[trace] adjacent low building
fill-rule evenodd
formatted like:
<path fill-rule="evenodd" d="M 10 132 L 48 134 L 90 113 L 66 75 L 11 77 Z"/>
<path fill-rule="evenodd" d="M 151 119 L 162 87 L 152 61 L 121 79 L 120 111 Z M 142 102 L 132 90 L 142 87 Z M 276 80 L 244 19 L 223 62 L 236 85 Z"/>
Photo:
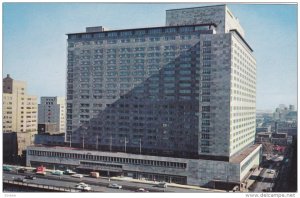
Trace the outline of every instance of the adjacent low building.
<path fill-rule="evenodd" d="M 144 178 L 150 180 L 161 181 L 201 186 L 213 187 L 216 182 L 224 181 L 236 185 L 243 185 L 243 181 L 248 175 L 251 168 L 256 166 L 260 163 L 261 145 L 252 145 L 239 154 L 227 161 L 206 160 L 190 159 L 144 155 L 116 152 L 105 152 L 90 150 L 84 150 L 76 148 L 64 147 L 30 146 L 27 150 L 27 166 L 36 166 L 43 165 L 50 168 L 56 167 L 60 165 L 66 168 L 87 170 L 100 172 L 100 175 L 113 176 L 123 176 L 137 178 Z"/>

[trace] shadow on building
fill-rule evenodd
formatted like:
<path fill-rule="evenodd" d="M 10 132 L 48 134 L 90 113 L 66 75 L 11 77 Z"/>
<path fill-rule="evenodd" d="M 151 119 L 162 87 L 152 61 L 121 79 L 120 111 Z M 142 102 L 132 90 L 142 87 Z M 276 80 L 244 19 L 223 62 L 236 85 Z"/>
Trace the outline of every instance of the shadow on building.
<path fill-rule="evenodd" d="M 82 123 L 82 126 L 75 130 L 72 135 L 72 147 L 115 152 L 123 152 L 152 155 L 191 158 L 198 158 L 199 111 L 199 102 L 200 60 L 199 62 L 200 41 L 177 57 L 174 61 L 167 63 L 154 74 L 125 94 L 121 95 L 120 98 L 109 104 L 95 117 Z M 101 100 L 96 101 L 101 103 Z"/>

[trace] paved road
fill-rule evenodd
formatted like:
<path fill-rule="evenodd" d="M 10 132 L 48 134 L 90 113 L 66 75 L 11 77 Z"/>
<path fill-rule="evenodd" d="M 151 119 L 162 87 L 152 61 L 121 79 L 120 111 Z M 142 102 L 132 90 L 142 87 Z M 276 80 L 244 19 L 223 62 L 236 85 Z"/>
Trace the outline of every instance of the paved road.
<path fill-rule="evenodd" d="M 278 170 L 277 169 L 276 164 L 281 162 L 283 160 L 283 156 L 281 155 L 277 156 L 276 154 L 269 159 L 273 161 L 272 162 L 268 168 L 264 168 L 261 173 L 260 176 L 261 180 L 257 182 L 254 189 L 252 190 L 255 192 L 262 192 L 267 190 L 268 189 L 273 188 L 273 186 L 278 174 Z M 271 173 L 271 171 L 274 171 L 274 173 Z"/>
<path fill-rule="evenodd" d="M 81 179 L 72 177 L 68 175 L 56 176 L 49 173 L 45 176 L 37 176 L 37 180 L 27 180 L 27 182 L 48 185 L 60 186 L 65 187 L 74 187 L 77 183 L 81 182 L 85 182 L 91 186 L 93 190 L 101 192 L 133 192 L 139 188 L 144 188 L 152 192 L 175 192 L 192 193 L 196 193 L 211 192 L 213 191 L 208 191 L 189 189 L 178 188 L 172 187 L 168 187 L 164 189 L 157 187 L 155 187 L 151 184 L 137 183 L 126 181 L 112 181 L 114 180 L 109 181 L 105 178 L 97 178 L 85 177 Z M 13 178 L 19 177 L 23 178 L 27 175 L 33 175 L 35 174 L 30 172 L 22 173 L 18 173 L 14 172 L 3 172 L 3 179 L 13 180 Z M 123 186 L 123 189 L 119 190 L 120 189 L 112 189 L 107 187 L 109 183 L 116 183 Z"/>
<path fill-rule="evenodd" d="M 74 188 L 76 184 L 80 183 L 80 179 L 74 179 L 74 181 L 67 181 L 60 179 L 59 178 L 59 177 L 54 178 L 50 178 L 41 176 L 40 177 L 36 177 L 38 178 L 34 180 L 28 180 L 25 182 L 30 183 L 46 185 L 50 185 L 63 187 L 70 188 L 68 187 Z M 94 191 L 103 192 L 111 192 L 115 193 L 120 192 L 132 192 L 132 191 L 121 189 L 122 190 L 108 188 L 103 186 L 98 185 L 94 185 L 90 184 L 90 185 Z M 4 172 L 3 175 L 3 179 L 12 180 L 15 178 L 24 178 L 25 176 L 25 174 L 21 174 L 9 173 Z"/>

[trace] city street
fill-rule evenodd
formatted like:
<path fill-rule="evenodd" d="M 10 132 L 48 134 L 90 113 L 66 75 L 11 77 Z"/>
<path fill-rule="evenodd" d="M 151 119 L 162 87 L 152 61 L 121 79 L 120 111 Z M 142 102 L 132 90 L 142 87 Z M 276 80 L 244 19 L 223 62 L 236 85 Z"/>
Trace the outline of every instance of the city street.
<path fill-rule="evenodd" d="M 276 167 L 278 163 L 279 163 L 283 160 L 283 156 L 279 155 L 273 155 L 268 159 L 273 163 L 269 164 L 268 168 L 263 168 L 263 169 L 260 174 L 258 179 L 252 190 L 254 192 L 260 192 L 270 191 L 274 190 L 272 189 L 277 178 L 278 172 L 278 167 Z"/>
<path fill-rule="evenodd" d="M 136 189 L 141 188 L 147 189 L 151 192 L 175 192 L 194 193 L 213 192 L 211 191 L 206 191 L 191 189 L 187 189 L 171 187 L 164 188 L 154 187 L 153 184 L 137 183 L 126 181 L 117 181 L 112 179 L 109 182 L 107 178 L 98 178 L 84 177 L 80 179 L 78 178 L 74 178 L 68 175 L 56 176 L 49 173 L 45 176 L 38 176 L 31 172 L 22 173 L 12 172 L 3 172 L 3 179 L 9 180 L 13 180 L 15 178 L 23 178 L 27 175 L 33 175 L 38 178 L 34 180 L 27 180 L 26 183 L 33 183 L 38 184 L 59 186 L 69 188 L 69 187 L 74 188 L 79 182 L 83 182 L 90 185 L 93 191 L 102 192 L 110 192 L 114 193 L 125 192 L 134 192 Z M 113 189 L 107 187 L 109 183 L 116 183 L 123 186 L 123 189 Z"/>

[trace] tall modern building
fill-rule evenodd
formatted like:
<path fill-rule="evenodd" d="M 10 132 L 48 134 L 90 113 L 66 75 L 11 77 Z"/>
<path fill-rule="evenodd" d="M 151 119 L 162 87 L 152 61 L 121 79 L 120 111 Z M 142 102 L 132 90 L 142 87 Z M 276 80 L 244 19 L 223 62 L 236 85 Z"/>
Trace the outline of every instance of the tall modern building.
<path fill-rule="evenodd" d="M 72 146 L 101 151 L 88 153 L 95 156 L 95 160 L 105 161 L 104 155 L 113 157 L 105 163 L 119 164 L 125 175 L 142 175 L 149 178 L 163 175 L 178 182 L 196 185 L 207 185 L 212 181 L 220 180 L 241 183 L 252 167 L 259 164 L 260 146 L 254 144 L 256 123 L 256 63 L 252 49 L 244 37 L 245 33 L 239 22 L 225 5 L 166 10 L 166 26 L 106 31 L 103 27 L 89 27 L 85 32 L 68 34 L 67 89 L 67 130 L 66 139 Z M 35 155 L 36 151 L 33 149 L 28 151 L 29 155 Z M 173 162 L 183 163 L 173 166 Z"/>
<path fill-rule="evenodd" d="M 65 124 L 66 116 L 65 118 L 66 111 L 65 98 L 63 97 L 41 97 L 41 104 L 38 105 L 38 123 L 41 124 L 51 123 L 52 124 L 56 124 L 56 131 L 60 133 L 65 133 Z"/>
<path fill-rule="evenodd" d="M 4 150 L 4 154 L 11 153 L 13 152 L 7 152 L 14 150 L 13 153 L 16 153 L 16 155 L 22 155 L 22 150 L 26 150 L 26 146 L 33 144 L 34 135 L 37 133 L 37 97 L 33 96 L 27 95 L 26 90 L 26 82 L 14 80 L 8 74 L 7 77 L 3 79 L 3 106 L 2 113 L 3 117 L 2 124 L 3 122 L 4 144 Z M 6 141 L 11 142 L 15 142 L 14 145 L 10 144 L 5 144 Z"/>

